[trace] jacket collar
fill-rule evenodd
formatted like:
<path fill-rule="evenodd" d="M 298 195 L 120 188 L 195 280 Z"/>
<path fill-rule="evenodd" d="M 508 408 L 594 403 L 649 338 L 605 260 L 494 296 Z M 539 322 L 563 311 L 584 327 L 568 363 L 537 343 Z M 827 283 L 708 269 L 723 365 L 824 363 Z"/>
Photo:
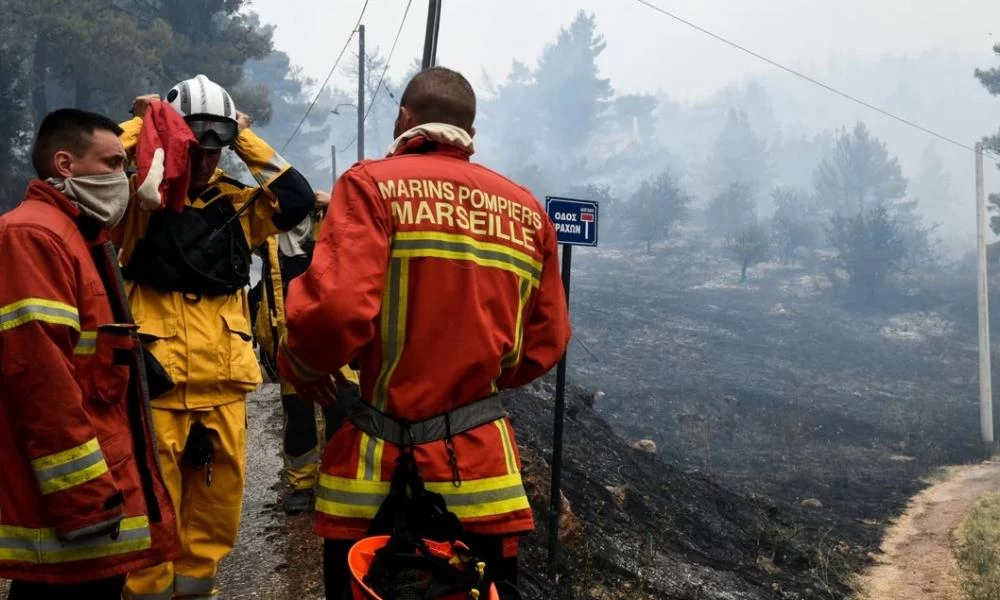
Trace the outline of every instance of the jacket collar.
<path fill-rule="evenodd" d="M 449 124 L 439 123 L 427 123 L 415 127 L 403 133 L 391 144 L 387 152 L 387 156 L 396 156 L 404 154 L 432 152 L 446 154 L 467 160 L 475 151 L 473 139 L 465 130 Z"/>

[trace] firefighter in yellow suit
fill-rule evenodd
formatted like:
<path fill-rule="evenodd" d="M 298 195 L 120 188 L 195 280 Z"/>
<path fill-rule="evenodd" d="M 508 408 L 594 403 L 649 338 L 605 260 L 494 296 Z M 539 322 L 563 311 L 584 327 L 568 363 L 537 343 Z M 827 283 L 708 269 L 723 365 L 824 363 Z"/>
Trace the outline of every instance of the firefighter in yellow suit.
<path fill-rule="evenodd" d="M 310 262 L 314 223 L 311 217 L 304 220 L 293 229 L 271 237 L 258 252 L 263 258 L 258 307 L 255 312 L 254 335 L 260 346 L 261 355 L 274 359 L 278 342 L 284 334 L 284 302 L 289 282 L 306 271 Z M 291 492 L 285 499 L 282 508 L 288 514 L 298 514 L 313 510 L 315 494 L 314 488 L 318 478 L 320 451 L 319 433 L 313 405 L 303 402 L 289 383 L 282 378 L 279 383 L 284 417 L 283 440 L 284 475 Z M 345 402 L 322 408 L 325 436 L 328 440 L 346 419 L 343 408 L 348 403 L 345 397 Z M 359 395 L 358 374 L 346 366 L 340 370 L 344 380 L 350 384 L 338 388 L 338 395 Z M 323 207 L 329 203 L 330 195 L 324 192 L 316 192 L 316 206 Z"/>
<path fill-rule="evenodd" d="M 249 128 L 252 119 L 236 111 L 230 96 L 223 88 L 201 75 L 174 86 L 165 100 L 182 115 L 201 145 L 192 152 L 191 182 L 183 212 L 144 210 L 134 198 L 114 237 L 120 248 L 127 292 L 142 340 L 176 387 L 152 401 L 159 457 L 169 493 L 176 509 L 183 555 L 175 561 L 131 574 L 126 585 L 126 598 L 147 600 L 177 598 L 217 598 L 216 567 L 235 545 L 241 512 L 245 470 L 246 416 L 245 397 L 261 383 L 261 371 L 253 352 L 245 287 L 249 282 L 250 250 L 276 233 L 292 228 L 309 213 L 315 200 L 309 183 Z M 260 187 L 247 187 L 217 168 L 222 148 L 229 146 L 246 165 Z M 135 150 L 143 124 L 142 116 L 157 96 L 141 96 L 132 107 L 135 118 L 123 124 L 122 142 L 129 153 Z"/>

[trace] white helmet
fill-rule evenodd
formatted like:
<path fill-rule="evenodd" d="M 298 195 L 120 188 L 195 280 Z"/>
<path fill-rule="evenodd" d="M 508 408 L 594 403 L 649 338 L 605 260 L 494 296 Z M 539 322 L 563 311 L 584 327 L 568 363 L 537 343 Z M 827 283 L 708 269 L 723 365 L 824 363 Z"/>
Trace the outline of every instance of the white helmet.
<path fill-rule="evenodd" d="M 213 82 L 200 73 L 195 78 L 182 81 L 173 87 L 166 96 L 166 101 L 185 118 L 201 145 L 206 148 L 221 148 L 232 144 L 238 132 L 236 109 L 231 97 L 223 87 Z"/>

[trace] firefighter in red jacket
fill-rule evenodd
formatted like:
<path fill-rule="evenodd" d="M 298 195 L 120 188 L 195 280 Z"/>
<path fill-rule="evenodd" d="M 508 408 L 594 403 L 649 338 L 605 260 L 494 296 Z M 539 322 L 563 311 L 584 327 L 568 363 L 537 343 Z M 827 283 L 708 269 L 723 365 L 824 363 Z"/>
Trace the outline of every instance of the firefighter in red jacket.
<path fill-rule="evenodd" d="M 13 579 L 10 599 L 120 599 L 126 573 L 168 560 L 177 554 L 176 524 L 154 451 L 142 353 L 122 287 L 114 249 L 108 241 L 107 230 L 121 218 L 129 198 L 129 184 L 123 170 L 125 158 L 117 124 L 102 116 L 66 108 L 49 114 L 41 123 L 32 157 L 38 178 L 31 180 L 23 203 L 0 219 L 0 402 L 0 578 Z"/>
<path fill-rule="evenodd" d="M 460 518 L 473 548 L 485 558 L 499 580 L 516 578 L 516 537 L 534 529 L 533 519 L 521 478 L 518 450 L 511 426 L 495 395 L 502 389 L 524 385 L 546 373 L 563 355 L 570 336 L 567 308 L 559 273 L 554 228 L 531 192 L 487 168 L 471 163 L 475 94 L 464 76 L 444 68 L 429 68 L 413 78 L 402 97 L 394 141 L 387 159 L 357 163 L 337 181 L 309 271 L 291 283 L 286 307 L 288 331 L 279 354 L 279 367 L 303 397 L 322 403 L 336 402 L 335 374 L 339 366 L 358 360 L 363 400 L 346 406 L 350 421 L 335 434 L 325 449 L 317 491 L 315 530 L 325 539 L 324 564 L 327 596 L 335 599 L 349 580 L 345 558 L 352 540 L 363 538 L 387 491 L 401 445 L 410 446 L 427 488 L 442 495 L 451 511 Z"/>

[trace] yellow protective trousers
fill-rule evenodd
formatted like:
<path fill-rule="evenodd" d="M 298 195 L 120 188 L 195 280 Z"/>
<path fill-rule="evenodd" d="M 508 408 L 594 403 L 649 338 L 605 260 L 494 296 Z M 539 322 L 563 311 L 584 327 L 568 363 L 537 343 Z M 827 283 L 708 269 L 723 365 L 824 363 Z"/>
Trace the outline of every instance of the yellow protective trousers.
<path fill-rule="evenodd" d="M 130 574 L 126 585 L 125 598 L 133 600 L 169 600 L 173 598 L 215 599 L 219 597 L 216 582 L 217 565 L 235 546 L 240 521 L 245 471 L 246 421 L 246 403 L 241 400 L 202 410 L 153 409 L 153 423 L 157 438 L 159 459 L 167 488 L 176 510 L 182 556 L 172 563 L 165 563 Z M 214 451 L 211 467 L 196 468 L 183 461 L 184 450 L 193 423 L 199 423 L 208 428 Z"/>

